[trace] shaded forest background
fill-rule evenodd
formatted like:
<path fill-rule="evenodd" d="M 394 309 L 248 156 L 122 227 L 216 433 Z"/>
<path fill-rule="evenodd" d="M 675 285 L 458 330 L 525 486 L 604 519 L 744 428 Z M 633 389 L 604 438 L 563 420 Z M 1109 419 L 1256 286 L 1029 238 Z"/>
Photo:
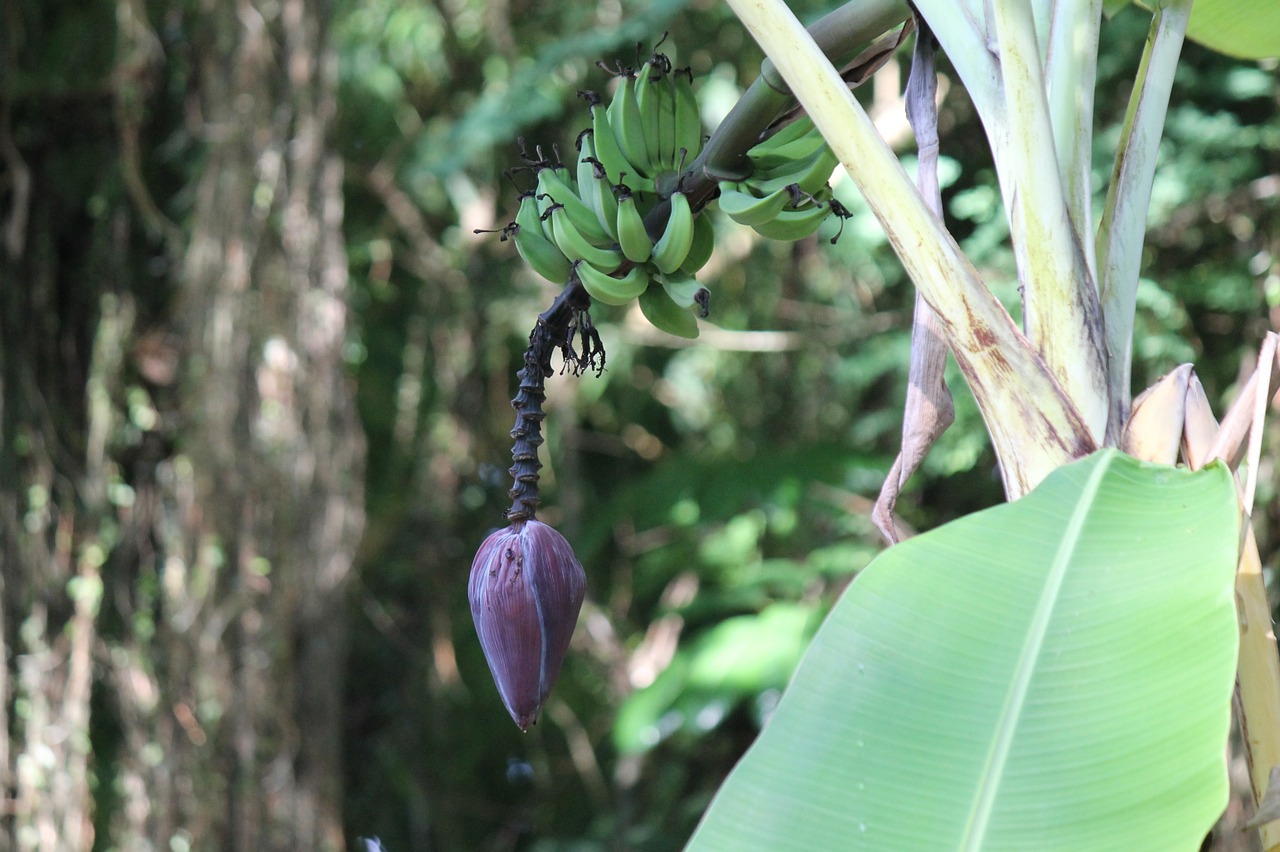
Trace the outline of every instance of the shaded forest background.
<path fill-rule="evenodd" d="M 544 517 L 571 540 L 590 578 L 586 606 L 561 680 L 534 731 L 521 736 L 499 702 L 471 627 L 464 586 L 473 551 L 505 509 L 515 375 L 530 327 L 557 290 L 525 270 L 510 244 L 475 232 L 508 222 L 529 176 L 503 174 L 519 162 L 518 137 L 566 152 L 588 117 L 576 90 L 609 86 L 597 60 L 630 62 L 667 32 L 678 65 L 691 65 L 709 128 L 759 70 L 759 51 L 718 3 L 242 0 L 236 3 L 0 0 L 0 828 L 0 849 L 339 849 L 376 834 L 388 849 L 679 849 L 724 775 L 757 733 L 826 608 L 882 545 L 866 516 L 898 444 L 913 293 L 870 215 L 845 183 L 836 192 L 854 214 L 833 246 L 834 224 L 800 244 L 766 244 L 725 220 L 704 278 L 713 291 L 711 324 L 692 345 L 655 332 L 636 311 L 593 311 L 609 353 L 604 375 L 549 380 Z M 1190 359 L 1219 407 L 1231 394 L 1264 330 L 1280 326 L 1280 89 L 1275 64 L 1237 63 L 1189 44 L 1174 87 L 1139 298 L 1135 387 Z M 940 108 L 947 222 L 1004 299 L 1017 301 L 1012 261 L 984 137 L 961 90 L 949 89 Z M 1000 500 L 998 479 L 976 409 L 953 374 L 958 416 L 899 505 L 906 524 L 921 531 Z M 1103 187 L 1147 20 L 1130 8 L 1103 29 L 1096 187 Z M 895 146 L 910 158 L 896 63 L 858 93 Z M 1265 565 L 1274 565 L 1280 526 L 1273 462 L 1265 462 L 1256 518 Z M 1275 459 L 1280 433 L 1271 426 L 1263 455 Z M 804 18 L 826 7 L 795 3 Z"/>

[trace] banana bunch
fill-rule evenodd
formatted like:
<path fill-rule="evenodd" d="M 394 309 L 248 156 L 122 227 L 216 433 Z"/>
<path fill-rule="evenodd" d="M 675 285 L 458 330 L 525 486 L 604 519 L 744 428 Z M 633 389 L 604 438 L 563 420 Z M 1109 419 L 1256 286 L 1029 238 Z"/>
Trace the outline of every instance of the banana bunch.
<path fill-rule="evenodd" d="M 680 171 L 699 154 L 703 142 L 699 111 L 688 69 L 674 70 L 668 57 L 656 53 L 638 69 L 622 69 L 612 101 L 606 107 L 596 93 L 585 93 L 593 121 L 576 139 L 577 157 L 571 168 L 546 160 L 539 149 L 537 158 L 525 158 L 536 174 L 536 187 L 522 196 L 515 221 L 504 230 L 527 263 L 541 276 L 556 283 L 576 278 L 594 300 L 609 305 L 625 305 L 639 298 L 643 312 L 657 326 L 673 334 L 696 338 L 698 329 L 691 308 L 706 316 L 707 293 L 693 277 L 712 255 L 715 234 L 709 217 L 695 214 L 678 181 Z M 651 232 L 645 221 L 658 206 L 657 219 L 664 222 L 660 233 Z"/>
<path fill-rule="evenodd" d="M 720 182 L 719 208 L 733 220 L 751 227 L 768 239 L 797 240 L 812 234 L 833 211 L 828 181 L 838 162 L 809 117 L 805 116 L 784 127 L 747 152 L 752 164 L 752 174 L 744 180 Z"/>

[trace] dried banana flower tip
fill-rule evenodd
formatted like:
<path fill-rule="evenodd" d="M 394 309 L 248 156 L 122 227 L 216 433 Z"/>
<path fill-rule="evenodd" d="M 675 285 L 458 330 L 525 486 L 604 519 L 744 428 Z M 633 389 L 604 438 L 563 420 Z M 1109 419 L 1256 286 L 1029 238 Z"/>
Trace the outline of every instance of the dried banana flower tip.
<path fill-rule="evenodd" d="M 565 538 L 557 530 L 537 520 L 519 520 L 485 538 L 472 564 L 468 590 L 473 619 L 482 648 L 505 706 L 521 730 L 527 730 L 534 722 L 557 677 L 569 645 L 585 593 L 586 575 Z"/>

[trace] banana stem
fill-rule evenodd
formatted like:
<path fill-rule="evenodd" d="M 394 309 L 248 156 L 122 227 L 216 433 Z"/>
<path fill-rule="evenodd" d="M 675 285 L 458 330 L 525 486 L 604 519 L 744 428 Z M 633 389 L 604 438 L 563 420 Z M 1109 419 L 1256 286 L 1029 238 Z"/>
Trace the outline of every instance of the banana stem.
<path fill-rule="evenodd" d="M 1111 432 L 1117 432 L 1129 410 L 1132 342 L 1137 288 L 1154 172 L 1174 76 L 1192 6 L 1191 0 L 1176 0 L 1155 12 L 1129 103 L 1099 229 L 1096 266 L 1105 321 L 1106 344 L 1111 356 L 1108 366 Z"/>
<path fill-rule="evenodd" d="M 1103 324 L 1097 290 L 1082 251 L 1083 238 L 1075 234 L 1063 194 L 1032 9 L 1023 2 L 994 3 L 993 19 L 1000 57 L 999 65 L 1005 98 L 1004 110 L 1009 134 L 1003 168 L 1009 172 L 1017 195 L 1010 213 L 1019 283 L 1023 285 L 1024 331 L 1088 425 L 1094 441 L 1101 444 L 1105 434 L 1108 414 Z"/>

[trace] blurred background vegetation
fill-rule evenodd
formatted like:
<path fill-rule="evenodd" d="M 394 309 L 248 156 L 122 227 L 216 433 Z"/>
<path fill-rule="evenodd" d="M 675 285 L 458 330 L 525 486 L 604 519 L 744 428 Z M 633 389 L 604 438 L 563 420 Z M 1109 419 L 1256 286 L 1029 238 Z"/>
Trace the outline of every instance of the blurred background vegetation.
<path fill-rule="evenodd" d="M 629 62 L 669 31 L 664 50 L 692 69 L 709 129 L 757 74 L 761 54 L 721 4 L 692 0 L 542 4 L 518 0 L 339 0 L 307 9 L 334 50 L 336 107 L 328 139 L 341 161 L 350 309 L 342 355 L 366 444 L 363 532 L 345 590 L 346 664 L 328 674 L 341 689 L 341 829 L 348 844 L 377 835 L 389 851 L 483 849 L 677 849 L 770 711 L 810 636 L 841 589 L 883 546 L 867 515 L 898 444 L 914 294 L 871 216 L 845 181 L 836 192 L 854 214 L 833 246 L 836 224 L 800 244 L 767 244 L 729 221 L 717 221 L 717 251 L 702 277 L 713 292 L 710 323 L 692 344 L 654 332 L 636 310 L 594 310 L 609 355 L 604 375 L 549 379 L 542 515 L 571 541 L 589 576 L 587 603 L 559 683 L 535 729 L 520 735 L 498 699 L 472 629 L 464 588 L 473 551 L 505 510 L 515 376 L 531 325 L 559 289 L 535 277 L 494 233 L 513 216 L 526 175 L 505 175 L 519 160 L 518 138 L 567 152 L 588 116 L 576 92 L 610 85 L 596 61 Z M 195 3 L 5 1 L 4 138 L 55 187 L 58 206 L 35 236 L 63 241 L 72 273 L 92 279 L 103 255 L 76 244 L 78 235 L 107 233 L 112 215 L 171 222 L 178 235 L 139 228 L 112 257 L 141 312 L 162 320 L 172 312 L 175 287 L 166 244 L 191 228 L 195 180 L 208 166 L 202 141 L 190 135 L 190 91 L 209 70 L 192 61 L 200 16 Z M 1239 63 L 1189 44 L 1174 88 L 1139 296 L 1135 388 L 1191 360 L 1220 410 L 1280 307 L 1280 89 L 1275 64 Z M 941 101 L 944 200 L 948 223 L 1002 300 L 1017 303 L 1015 274 L 986 141 L 963 91 L 952 85 Z M 957 417 L 899 503 L 905 524 L 922 531 L 1002 499 L 980 417 L 953 368 Z M 1130 7 L 1104 27 L 1098 87 L 1095 187 L 1102 192 L 1148 18 Z M 87 783 L 95 800 L 96 849 L 116 848 L 109 810 L 125 800 L 110 764 L 121 745 L 115 725 L 95 728 Z M 899 97 L 908 53 L 857 93 L 906 160 L 911 158 Z M 131 91 L 128 14 L 147 21 L 157 40 L 149 87 Z M 1273 462 L 1266 462 L 1256 516 L 1265 565 L 1273 565 L 1280 532 Z M 155 406 L 164 389 L 138 381 L 120 391 Z M 269 21 L 298 3 L 256 4 Z M 157 210 L 142 209 L 132 181 L 146 185 Z M 828 7 L 802 1 L 791 5 L 806 20 Z M 1280 427 L 1271 427 L 1263 455 L 1276 459 Z M 17 190 L 0 181 L 6 216 Z"/>

